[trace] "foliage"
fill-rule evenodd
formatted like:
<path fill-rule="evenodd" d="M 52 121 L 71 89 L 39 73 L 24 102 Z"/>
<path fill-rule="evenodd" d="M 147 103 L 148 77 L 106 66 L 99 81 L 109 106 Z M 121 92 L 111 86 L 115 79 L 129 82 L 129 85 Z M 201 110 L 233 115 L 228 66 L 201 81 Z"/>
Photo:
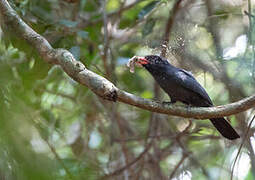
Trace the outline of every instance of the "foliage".
<path fill-rule="evenodd" d="M 241 141 L 230 142 L 221 138 L 209 122 L 155 114 L 123 104 L 104 101 L 98 97 L 85 87 L 75 82 L 58 67 L 50 65 L 43 61 L 31 46 L 19 38 L 14 29 L 11 30 L 1 23 L 0 44 L 0 154 L 0 179 L 97 179 L 110 176 L 109 179 L 164 179 L 170 176 L 176 179 L 229 179 L 232 164 Z M 13 0 L 9 2 L 26 23 L 43 36 L 56 48 L 66 48 L 89 69 L 109 79 L 122 89 L 145 98 L 153 98 L 155 93 L 153 79 L 142 69 L 137 69 L 134 74 L 129 73 L 125 65 L 130 57 L 135 55 L 160 54 L 166 24 L 174 6 L 175 1 L 157 0 L 136 1 L 114 0 L 103 1 L 95 0 L 55 0 L 51 1 L 29 0 Z M 174 65 L 182 67 L 192 72 L 209 93 L 215 104 L 227 104 L 254 93 L 254 66 L 254 16 L 244 15 L 242 11 L 248 5 L 243 1 L 235 4 L 228 1 L 218 1 L 209 6 L 203 1 L 183 1 L 180 5 L 174 20 L 168 45 L 167 57 Z M 248 143 L 243 149 L 239 165 L 247 168 L 241 170 L 235 169 L 236 179 L 255 179 L 254 138 L 248 138 Z M 253 114 L 253 110 L 230 118 L 236 129 L 242 134 L 246 131 L 248 122 Z M 132 166 L 114 174 L 119 169 L 136 160 Z M 160 101 L 167 100 L 167 96 L 161 92 Z M 250 137 L 254 136 L 254 127 L 251 127 Z M 252 27 L 248 25 L 249 17 Z M 208 14 L 210 9 L 213 14 Z"/>

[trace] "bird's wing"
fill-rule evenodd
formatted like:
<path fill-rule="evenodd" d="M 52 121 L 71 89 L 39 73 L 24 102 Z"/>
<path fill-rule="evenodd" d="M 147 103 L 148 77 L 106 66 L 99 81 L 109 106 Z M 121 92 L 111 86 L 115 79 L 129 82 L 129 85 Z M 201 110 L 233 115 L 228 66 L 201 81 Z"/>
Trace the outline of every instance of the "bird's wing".
<path fill-rule="evenodd" d="M 213 104 L 209 96 L 205 90 L 197 81 L 193 76 L 191 73 L 179 68 L 178 67 L 176 72 L 175 70 L 175 77 L 176 77 L 175 81 L 183 87 L 192 91 L 198 94 L 207 101 L 208 101 L 209 104 Z"/>

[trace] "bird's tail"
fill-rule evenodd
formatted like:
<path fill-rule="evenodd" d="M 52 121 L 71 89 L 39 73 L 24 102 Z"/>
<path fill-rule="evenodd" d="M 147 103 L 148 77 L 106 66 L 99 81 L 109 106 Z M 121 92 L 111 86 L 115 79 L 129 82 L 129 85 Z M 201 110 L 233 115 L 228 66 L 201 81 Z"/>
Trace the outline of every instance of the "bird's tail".
<path fill-rule="evenodd" d="M 212 118 L 214 119 L 210 119 L 212 123 L 220 133 L 221 135 L 230 140 L 234 140 L 235 139 L 240 138 L 240 136 L 238 134 L 234 129 L 228 122 L 228 121 L 223 118 Z"/>

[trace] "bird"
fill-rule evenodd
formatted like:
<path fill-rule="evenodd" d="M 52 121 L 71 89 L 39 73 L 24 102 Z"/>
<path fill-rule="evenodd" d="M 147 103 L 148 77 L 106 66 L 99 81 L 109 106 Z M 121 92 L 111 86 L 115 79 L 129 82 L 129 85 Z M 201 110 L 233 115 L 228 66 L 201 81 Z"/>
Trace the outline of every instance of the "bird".
<path fill-rule="evenodd" d="M 174 103 L 179 101 L 190 106 L 201 107 L 210 107 L 214 106 L 209 96 L 203 87 L 199 83 L 191 73 L 183 69 L 176 67 L 172 65 L 165 59 L 157 55 L 149 55 L 142 57 L 136 57 L 136 64 L 143 67 L 152 75 L 155 80 L 164 91 L 166 93 L 167 93 L 171 100 L 170 103 Z M 219 118 L 211 118 L 210 120 L 214 126 L 219 132 L 222 136 L 230 140 L 234 140 L 241 137 L 223 116 Z"/>

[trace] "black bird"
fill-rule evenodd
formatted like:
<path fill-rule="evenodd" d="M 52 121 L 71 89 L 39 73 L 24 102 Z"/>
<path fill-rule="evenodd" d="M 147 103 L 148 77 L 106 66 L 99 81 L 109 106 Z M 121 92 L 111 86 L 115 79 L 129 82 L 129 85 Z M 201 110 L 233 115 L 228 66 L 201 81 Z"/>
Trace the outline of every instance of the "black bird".
<path fill-rule="evenodd" d="M 190 105 L 200 107 L 209 107 L 214 106 L 210 98 L 205 90 L 196 80 L 191 73 L 188 72 L 183 69 L 178 68 L 171 65 L 167 60 L 163 59 L 159 56 L 155 55 L 150 55 L 143 57 L 138 57 L 136 62 L 146 68 L 154 78 L 163 90 L 168 94 L 171 99 L 171 103 L 175 103 L 177 101 Z M 236 139 L 240 137 L 230 124 L 222 117 L 220 118 L 214 118 L 210 119 L 212 123 L 220 133 L 223 136 L 228 139 L 232 140 Z"/>

